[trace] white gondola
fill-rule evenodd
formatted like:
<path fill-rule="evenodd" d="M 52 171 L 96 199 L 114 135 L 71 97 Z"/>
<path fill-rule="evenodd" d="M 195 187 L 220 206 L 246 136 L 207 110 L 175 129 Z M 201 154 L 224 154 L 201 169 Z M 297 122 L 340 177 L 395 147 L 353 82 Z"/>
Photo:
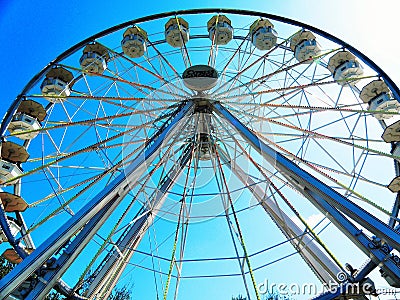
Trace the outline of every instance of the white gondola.
<path fill-rule="evenodd" d="M 89 44 L 84 48 L 83 53 L 79 61 L 83 71 L 88 72 L 88 75 L 101 74 L 107 69 L 107 62 L 109 59 L 109 54 L 107 49 L 103 45 L 96 43 L 92 43 L 94 44 Z"/>
<path fill-rule="evenodd" d="M 339 51 L 330 58 L 328 64 L 328 69 L 332 74 L 335 81 L 340 85 L 344 86 L 347 84 L 351 85 L 355 85 L 359 80 L 355 79 L 363 74 L 363 69 L 359 62 L 357 61 L 355 56 L 351 53 L 347 51 Z"/>
<path fill-rule="evenodd" d="M 167 43 L 173 47 L 177 48 L 181 47 L 186 43 L 188 42 L 189 38 L 189 24 L 182 18 L 171 18 L 165 25 L 165 36 Z"/>
<path fill-rule="evenodd" d="M 223 15 L 215 15 L 208 21 L 207 26 L 210 40 L 216 45 L 226 45 L 232 40 L 233 36 L 233 26 L 232 28 L 230 19 Z"/>
<path fill-rule="evenodd" d="M 269 20 L 265 19 L 259 19 L 254 22 L 250 27 L 249 33 L 253 44 L 257 49 L 262 50 L 269 50 L 276 45 L 278 36 L 277 32 L 274 28 L 274 26 Z"/>
<path fill-rule="evenodd" d="M 65 98 L 69 96 L 71 92 L 70 87 L 68 83 L 73 79 L 73 74 L 64 68 L 60 67 L 57 67 L 52 69 L 47 73 L 45 78 L 41 85 L 41 89 L 42 93 L 47 100 L 54 103 L 59 103 Z"/>
<path fill-rule="evenodd" d="M 122 39 L 121 44 L 124 54 L 130 57 L 131 58 L 137 58 L 143 56 L 146 50 L 146 46 L 147 34 L 144 30 L 136 26 L 134 27 L 129 28 L 124 32 L 123 37 L 123 41 Z"/>
<path fill-rule="evenodd" d="M 390 91 L 386 84 L 381 80 L 375 80 L 364 86 L 360 93 L 360 97 L 364 103 L 369 103 L 369 110 L 374 111 L 374 116 L 379 120 L 388 119 L 394 115 L 389 113 L 396 113 L 400 111 L 400 104 L 397 99 L 393 99 L 391 96 Z"/>
<path fill-rule="evenodd" d="M 1 159 L 0 160 L 0 184 L 9 185 L 13 184 L 17 181 L 12 179 L 19 176 L 22 174 L 22 170 L 17 166 L 17 164 Z"/>
<path fill-rule="evenodd" d="M 290 46 L 294 53 L 295 58 L 300 62 L 307 63 L 311 63 L 313 62 L 312 58 L 320 54 L 321 50 L 316 40 L 315 36 L 312 32 L 308 31 L 301 31 L 296 34 L 292 37 L 290 42 Z"/>
<path fill-rule="evenodd" d="M 378 120 L 382 120 L 391 118 L 395 114 L 388 114 L 391 113 L 398 113 L 400 110 L 400 104 L 396 99 L 392 99 L 388 94 L 382 94 L 370 102 L 369 110 L 374 111 L 374 115 Z M 382 113 L 378 112 L 382 111 Z"/>
<path fill-rule="evenodd" d="M 42 128 L 40 122 L 43 121 L 46 116 L 46 111 L 40 103 L 30 100 L 25 100 L 27 101 L 22 101 L 15 114 L 8 126 L 8 129 L 10 133 L 23 140 L 35 138 L 39 132 L 38 130 Z"/>
<path fill-rule="evenodd" d="M 19 113 L 15 114 L 10 123 L 8 126 L 8 129 L 10 133 L 20 139 L 26 140 L 35 138 L 38 134 L 40 129 L 42 128 L 41 125 L 37 119 L 31 116 L 24 114 Z"/>

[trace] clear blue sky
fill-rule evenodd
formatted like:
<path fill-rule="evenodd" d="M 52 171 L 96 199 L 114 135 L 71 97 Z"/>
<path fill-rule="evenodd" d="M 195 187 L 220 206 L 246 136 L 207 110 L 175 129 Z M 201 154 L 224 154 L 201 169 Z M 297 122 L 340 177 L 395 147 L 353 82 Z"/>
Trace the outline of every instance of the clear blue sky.
<path fill-rule="evenodd" d="M 397 54 L 400 44 L 397 40 L 398 14 L 400 6 L 396 0 L 387 1 L 351 0 L 328 1 L 322 0 L 292 0 L 284 1 L 278 0 L 262 1 L 250 0 L 242 1 L 234 0 L 209 1 L 178 1 L 174 2 L 160 1 L 75 1 L 42 1 L 0 0 L 0 56 L 2 60 L 0 71 L 0 116 L 4 114 L 11 102 L 22 89 L 29 79 L 60 53 L 81 40 L 111 26 L 146 15 L 173 10 L 204 7 L 237 8 L 262 11 L 295 19 L 323 29 L 337 36 L 362 51 L 384 69 L 396 83 L 400 84 L 400 60 Z"/>
<path fill-rule="evenodd" d="M 111 1 L 46 1 L 0 0 L 0 55 L 2 62 L 0 73 L 2 80 L 0 84 L 1 98 L 0 114 L 3 115 L 8 103 L 21 91 L 27 81 L 57 55 L 69 47 L 87 37 L 113 25 L 142 16 L 160 12 L 199 7 L 223 7 L 259 10 L 270 13 L 283 15 L 324 29 L 363 51 L 374 60 L 396 80 L 400 78 L 398 71 L 400 67 L 400 62 L 395 60 L 397 37 L 399 3 L 395 0 L 384 0 L 379 2 L 370 0 L 331 1 L 305 0 L 301 1 L 293 0 L 283 1 L 279 0 L 259 1 L 255 0 L 183 1 Z"/>

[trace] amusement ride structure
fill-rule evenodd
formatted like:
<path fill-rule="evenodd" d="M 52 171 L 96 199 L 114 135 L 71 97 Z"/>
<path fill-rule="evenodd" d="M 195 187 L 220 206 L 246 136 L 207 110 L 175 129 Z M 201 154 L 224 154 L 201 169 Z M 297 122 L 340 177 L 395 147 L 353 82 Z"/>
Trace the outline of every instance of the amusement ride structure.
<path fill-rule="evenodd" d="M 69 299 L 106 299 L 118 282 L 133 282 L 133 294 L 143 299 L 190 299 L 231 297 L 237 289 L 249 299 L 261 299 L 260 283 L 267 277 L 272 280 L 276 274 L 290 282 L 320 281 L 325 286 L 335 284 L 338 288 L 315 295 L 316 299 L 359 299 L 379 295 L 378 283 L 394 289 L 400 287 L 400 236 L 399 230 L 400 184 L 400 92 L 395 83 L 367 56 L 343 41 L 317 28 L 286 18 L 259 12 L 228 9 L 200 9 L 157 14 L 117 25 L 80 42 L 57 57 L 33 78 L 11 104 L 1 124 L 0 197 L 0 236 L 4 257 L 17 266 L 0 281 L 0 299 L 43 299 L 53 288 Z M 346 288 L 355 284 L 361 288 L 355 292 Z"/>

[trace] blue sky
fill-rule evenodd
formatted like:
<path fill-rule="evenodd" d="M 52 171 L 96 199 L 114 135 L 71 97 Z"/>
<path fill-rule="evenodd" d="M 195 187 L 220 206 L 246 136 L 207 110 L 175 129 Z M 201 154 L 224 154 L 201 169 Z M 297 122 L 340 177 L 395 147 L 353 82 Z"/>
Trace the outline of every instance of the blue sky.
<path fill-rule="evenodd" d="M 182 9 L 206 7 L 221 7 L 257 10 L 292 18 L 325 30 L 337 36 L 362 51 L 384 69 L 396 83 L 400 83 L 400 60 L 397 53 L 400 43 L 396 41 L 399 5 L 396 1 L 380 1 L 378 6 L 376 1 L 343 1 L 294 0 L 284 1 L 275 0 L 269 1 L 202 1 L 196 4 L 188 1 L 173 2 L 159 1 L 146 2 L 142 1 L 113 1 L 111 6 L 109 1 L 14 1 L 0 0 L 0 52 L 2 59 L 2 66 L 0 70 L 1 83 L 0 114 L 3 115 L 8 106 L 29 80 L 34 75 L 56 56 L 71 46 L 85 38 L 111 26 L 139 17 L 160 12 Z"/>
<path fill-rule="evenodd" d="M 277 0 L 262 1 L 252 0 L 242 1 L 238 0 L 202 1 L 179 1 L 175 2 L 161 1 L 153 1 L 148 4 L 141 1 L 113 1 L 111 6 L 108 1 L 41 1 L 1 0 L 0 5 L 0 52 L 2 59 L 2 66 L 0 70 L 0 78 L 4 79 L 0 82 L 1 98 L 0 114 L 3 115 L 8 105 L 22 89 L 29 79 L 60 53 L 81 40 L 113 25 L 142 16 L 167 11 L 182 9 L 206 7 L 224 7 L 257 10 L 292 18 L 328 31 L 354 46 L 371 58 L 389 74 L 395 82 L 400 82 L 400 61 L 395 59 L 397 49 L 400 43 L 396 38 L 396 28 L 398 28 L 398 9 L 400 5 L 396 0 L 382 0 L 379 5 L 373 0 L 330 1 L 306 0 L 302 1 L 290 0 L 283 1 Z"/>

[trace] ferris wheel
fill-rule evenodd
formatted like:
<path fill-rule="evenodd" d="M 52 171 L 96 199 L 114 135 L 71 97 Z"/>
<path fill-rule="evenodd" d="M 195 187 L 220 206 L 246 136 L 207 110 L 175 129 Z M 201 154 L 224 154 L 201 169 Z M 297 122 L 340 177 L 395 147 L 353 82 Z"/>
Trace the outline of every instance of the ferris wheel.
<path fill-rule="evenodd" d="M 265 282 L 303 283 L 312 282 L 341 287 L 314 295 L 318 299 L 357 298 L 379 295 L 378 285 L 383 283 L 389 288 L 400 288 L 399 192 L 400 188 L 400 92 L 395 83 L 370 59 L 352 46 L 317 28 L 286 18 L 259 12 L 228 9 L 201 9 L 164 13 L 136 19 L 105 30 L 77 44 L 58 56 L 33 78 L 10 106 L 1 124 L 0 197 L 0 237 L 3 257 L 17 266 L 0 281 L 0 299 L 43 299 L 53 288 L 69 299 L 106 299 L 117 284 L 132 284 L 133 294 L 142 299 L 227 299 L 240 293 L 251 299 L 262 299 Z M 346 287 L 357 283 L 361 289 L 351 294 Z"/>

